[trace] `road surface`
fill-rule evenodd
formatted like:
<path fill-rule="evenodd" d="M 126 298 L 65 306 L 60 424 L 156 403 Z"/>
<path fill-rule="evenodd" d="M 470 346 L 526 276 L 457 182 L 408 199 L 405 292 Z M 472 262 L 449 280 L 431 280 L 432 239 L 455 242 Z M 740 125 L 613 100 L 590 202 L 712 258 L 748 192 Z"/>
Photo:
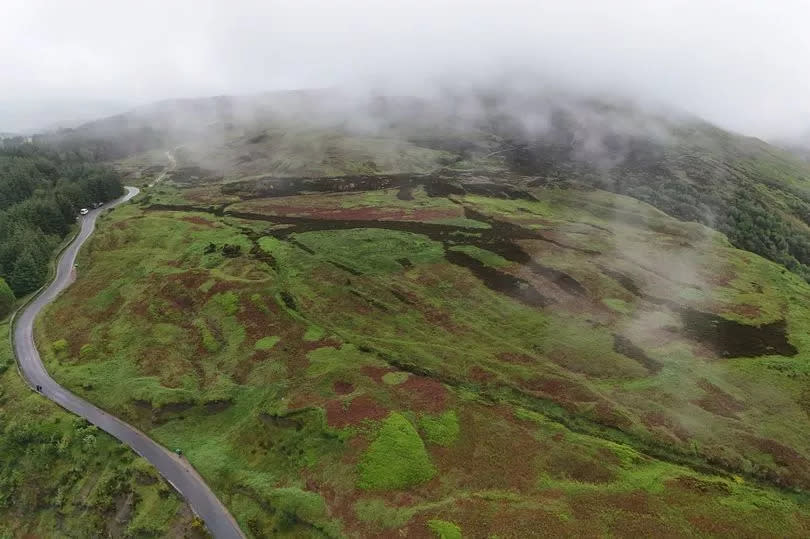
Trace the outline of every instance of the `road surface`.
<path fill-rule="evenodd" d="M 104 210 L 127 201 L 138 194 L 139 189 L 127 186 L 127 194 L 121 198 L 91 211 L 81 219 L 81 230 L 75 239 L 65 250 L 58 261 L 55 280 L 16 317 L 14 329 L 14 346 L 18 362 L 25 379 L 33 387 L 41 386 L 41 393 L 64 408 L 80 416 L 123 442 L 147 460 L 181 493 L 193 510 L 205 523 L 209 531 L 217 538 L 240 538 L 244 537 L 234 519 L 192 467 L 182 458 L 153 441 L 142 432 L 71 393 L 56 383 L 46 371 L 33 341 L 33 324 L 40 311 L 74 281 L 73 269 L 78 251 L 94 230 L 97 217 Z"/>

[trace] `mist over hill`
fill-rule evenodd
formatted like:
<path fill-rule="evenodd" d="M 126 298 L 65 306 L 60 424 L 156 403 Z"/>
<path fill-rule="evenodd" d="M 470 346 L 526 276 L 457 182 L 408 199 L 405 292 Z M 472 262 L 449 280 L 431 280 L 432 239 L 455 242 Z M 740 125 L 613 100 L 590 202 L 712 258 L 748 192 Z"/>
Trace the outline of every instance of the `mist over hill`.
<path fill-rule="evenodd" d="M 66 128 L 72 128 L 93 120 L 121 112 L 131 108 L 131 104 L 124 100 L 110 99 L 103 100 L 87 99 L 6 99 L 0 101 L 0 133 L 27 135 Z"/>
<path fill-rule="evenodd" d="M 141 185 L 142 195 L 104 220 L 79 265 L 89 269 L 52 308 L 37 341 L 69 343 L 44 352 L 70 388 L 185 453 L 247 529 L 256 534 L 313 527 L 350 536 L 378 536 L 387 531 L 432 530 L 438 520 L 472 535 L 525 535 L 570 512 L 557 536 L 597 529 L 627 531 L 636 517 L 616 523 L 613 508 L 595 514 L 570 509 L 578 504 L 611 508 L 617 494 L 637 493 L 648 461 L 659 467 L 644 512 L 651 530 L 694 529 L 786 530 L 795 536 L 794 507 L 782 498 L 790 488 L 803 493 L 810 483 L 807 448 L 806 329 L 810 248 L 810 167 L 799 158 L 759 139 L 735 134 L 682 111 L 642 101 L 517 85 L 487 85 L 408 95 L 326 89 L 163 101 L 36 139 L 62 151 L 112 163 L 127 185 Z M 559 508 L 504 519 L 490 511 L 542 503 L 549 488 L 563 488 Z M 452 496 L 467 488 L 482 508 L 465 512 L 468 498 Z M 757 510 L 719 510 L 728 498 Z M 517 441 L 524 446 L 521 459 L 503 459 Z M 607 443 L 642 456 L 615 458 Z M 382 495 L 401 496 L 397 516 Z M 711 528 L 694 516 L 706 510 L 715 516 Z M 561 431 L 529 434 L 548 421 Z M 778 501 L 763 510 L 760 499 L 768 494 Z M 682 506 L 668 499 L 691 491 Z"/>
<path fill-rule="evenodd" d="M 759 253 L 806 277 L 810 277 L 810 168 L 800 157 L 756 139 L 731 133 L 686 113 L 662 106 L 625 99 L 587 96 L 571 92 L 515 86 L 451 89 L 421 97 L 394 96 L 329 89 L 162 101 L 41 138 L 64 149 L 80 147 L 99 161 L 138 155 L 157 166 L 165 162 L 165 150 L 174 150 L 180 171 L 186 170 L 191 177 L 227 182 L 260 177 L 321 177 L 370 174 L 427 173 L 439 171 L 525 174 L 545 178 L 563 178 L 639 198 L 680 219 L 702 223 L 726 233 L 735 245 Z"/>

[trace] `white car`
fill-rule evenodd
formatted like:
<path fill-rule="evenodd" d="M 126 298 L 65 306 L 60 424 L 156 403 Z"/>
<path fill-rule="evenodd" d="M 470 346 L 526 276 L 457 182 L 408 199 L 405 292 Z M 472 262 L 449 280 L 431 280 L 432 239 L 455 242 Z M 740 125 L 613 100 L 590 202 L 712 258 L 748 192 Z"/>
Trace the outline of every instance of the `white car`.
<path fill-rule="evenodd" d="M 84 208 L 80 210 L 80 214 L 83 216 L 88 214 L 89 212 L 89 210 L 85 208 Z"/>

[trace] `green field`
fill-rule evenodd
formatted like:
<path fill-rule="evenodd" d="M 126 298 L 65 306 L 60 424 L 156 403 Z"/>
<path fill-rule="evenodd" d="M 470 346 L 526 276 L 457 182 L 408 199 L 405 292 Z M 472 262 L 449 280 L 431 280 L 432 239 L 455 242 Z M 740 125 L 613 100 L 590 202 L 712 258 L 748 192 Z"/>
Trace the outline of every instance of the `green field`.
<path fill-rule="evenodd" d="M 157 473 L 152 466 L 102 431 L 65 411 L 28 388 L 18 374 L 11 351 L 8 322 L 0 324 L 0 452 L 3 456 L 0 466 L 0 537 L 97 537 L 106 535 L 120 537 L 151 537 L 165 535 L 204 537 L 206 533 L 181 498 Z"/>
<path fill-rule="evenodd" d="M 810 337 L 810 285 L 779 265 L 731 246 L 725 236 L 695 223 L 682 223 L 637 200 L 591 189 L 532 186 L 519 178 L 514 185 L 528 197 L 414 191 L 409 199 L 389 190 L 343 194 L 309 193 L 241 201 L 238 194 L 218 195 L 218 185 L 201 192 L 168 184 L 151 193 L 105 217 L 79 258 L 80 278 L 40 319 L 36 337 L 51 374 L 70 389 L 139 427 L 166 446 L 181 447 L 250 536 L 329 536 L 524 537 L 530 535 L 713 535 L 803 537 L 810 531 L 810 419 Z M 149 205 L 190 203 L 216 211 L 166 210 Z"/>

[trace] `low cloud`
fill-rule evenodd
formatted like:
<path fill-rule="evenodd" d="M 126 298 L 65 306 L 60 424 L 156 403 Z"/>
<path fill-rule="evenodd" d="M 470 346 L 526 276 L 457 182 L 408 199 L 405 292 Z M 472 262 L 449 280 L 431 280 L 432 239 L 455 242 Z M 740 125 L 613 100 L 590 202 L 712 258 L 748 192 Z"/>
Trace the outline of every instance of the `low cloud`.
<path fill-rule="evenodd" d="M 68 3 L 45 0 L 10 1 L 0 22 L 0 70 L 3 74 L 0 102 L 12 103 L 20 100 L 95 99 L 136 104 L 164 98 L 251 93 L 279 89 L 332 87 L 371 88 L 402 95 L 435 92 L 446 83 L 475 85 L 499 80 L 512 84 L 519 73 L 523 81 L 592 94 L 616 94 L 680 108 L 732 129 L 763 137 L 781 137 L 804 131 L 810 126 L 810 71 L 803 68 L 810 51 L 810 35 L 805 26 L 810 17 L 810 5 L 799 0 L 768 3 L 754 0 L 570 1 L 478 0 L 289 2 L 248 0 L 210 1 L 195 0 L 124 2 L 81 0 Z"/>

